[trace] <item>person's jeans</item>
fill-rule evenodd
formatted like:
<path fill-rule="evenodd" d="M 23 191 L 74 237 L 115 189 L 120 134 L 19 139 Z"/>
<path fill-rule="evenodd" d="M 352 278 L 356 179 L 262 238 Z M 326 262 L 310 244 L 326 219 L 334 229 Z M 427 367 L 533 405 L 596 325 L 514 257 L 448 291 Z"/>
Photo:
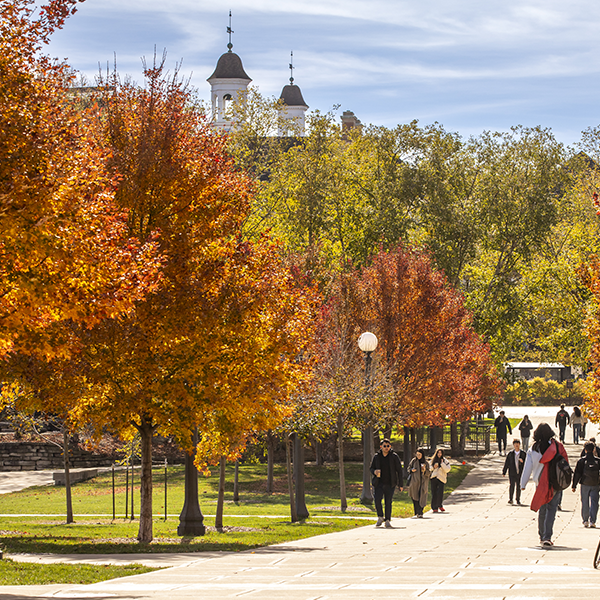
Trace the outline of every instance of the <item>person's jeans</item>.
<path fill-rule="evenodd" d="M 578 444 L 581 430 L 581 424 L 578 423 L 573 425 L 573 442 L 574 444 Z"/>
<path fill-rule="evenodd" d="M 580 488 L 581 498 L 581 511 L 583 522 L 596 523 L 600 493 L 600 485 L 593 485 L 593 486 L 581 484 Z"/>
<path fill-rule="evenodd" d="M 566 441 L 565 440 L 566 422 L 563 426 L 563 424 L 559 424 L 559 440 L 562 442 Z"/>
<path fill-rule="evenodd" d="M 520 502 L 521 493 L 520 478 L 519 476 L 513 477 L 509 475 L 510 486 L 509 487 L 509 498 L 512 502 L 514 494 L 516 488 L 516 502 Z"/>
<path fill-rule="evenodd" d="M 436 477 L 430 479 L 431 489 L 431 508 L 435 510 L 440 508 L 443 504 L 444 482 L 441 481 Z"/>
<path fill-rule="evenodd" d="M 382 504 L 382 499 L 385 499 L 385 520 L 387 521 L 391 520 L 393 492 L 394 494 L 394 487 L 390 485 L 384 485 L 380 484 L 374 487 L 374 499 L 376 510 L 378 517 L 384 517 L 384 514 Z"/>
<path fill-rule="evenodd" d="M 521 439 L 522 443 L 522 450 L 525 452 L 527 452 L 529 447 L 529 442 L 530 438 L 528 435 L 527 437 L 523 436 Z"/>
<path fill-rule="evenodd" d="M 498 436 L 497 439 L 498 446 L 499 450 L 500 454 L 504 448 L 506 452 L 507 440 L 506 436 L 502 437 Z"/>
<path fill-rule="evenodd" d="M 553 531 L 553 527 L 558 507 L 561 503 L 563 491 L 559 489 L 554 495 L 551 501 L 541 506 L 538 512 L 538 530 L 541 541 L 551 540 Z"/>

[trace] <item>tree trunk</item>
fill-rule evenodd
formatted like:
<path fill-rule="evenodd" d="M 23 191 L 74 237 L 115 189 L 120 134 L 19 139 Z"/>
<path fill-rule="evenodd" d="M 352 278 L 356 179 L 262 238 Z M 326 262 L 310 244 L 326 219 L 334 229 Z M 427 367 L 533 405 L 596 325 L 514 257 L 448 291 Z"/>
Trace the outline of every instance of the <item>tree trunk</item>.
<path fill-rule="evenodd" d="M 298 522 L 298 519 L 294 495 L 294 488 L 292 470 L 292 440 L 289 436 L 286 440 L 286 463 L 287 469 L 288 487 L 290 502 L 291 519 L 292 523 Z"/>
<path fill-rule="evenodd" d="M 470 426 L 470 420 L 467 420 L 461 423 L 459 447 L 460 456 L 464 456 L 465 452 L 466 445 L 466 441 Z"/>
<path fill-rule="evenodd" d="M 322 447 L 322 442 L 319 440 L 315 439 L 314 441 L 315 447 L 315 462 L 316 466 L 322 466 L 323 464 Z"/>
<path fill-rule="evenodd" d="M 410 461 L 412 457 L 411 453 L 410 434 L 410 428 L 404 425 L 403 432 L 404 436 L 403 445 L 403 454 L 404 472 L 405 478 L 408 474 L 407 469 Z"/>
<path fill-rule="evenodd" d="M 65 427 L 63 431 L 63 450 L 64 466 L 65 480 L 66 502 L 66 523 L 69 524 L 74 522 L 72 503 L 71 485 L 70 478 L 69 451 L 69 444 L 68 433 Z"/>
<path fill-rule="evenodd" d="M 266 494 L 273 494 L 273 482 L 274 460 L 274 441 L 272 433 L 269 431 L 267 434 L 267 487 Z"/>
<path fill-rule="evenodd" d="M 152 440 L 155 428 L 150 420 L 142 416 L 138 429 L 141 439 L 141 463 L 140 486 L 140 521 L 138 534 L 137 538 L 140 543 L 150 543 L 153 538 L 153 528 L 152 515 L 153 511 L 152 500 L 153 485 L 152 484 Z M 132 483 L 133 481 L 133 471 L 132 473 Z"/>
<path fill-rule="evenodd" d="M 234 475 L 233 501 L 235 502 L 239 502 L 239 462 L 236 458 L 235 464 Z"/>
<path fill-rule="evenodd" d="M 370 466 L 374 445 L 373 430 L 372 426 L 367 426 L 363 432 L 363 485 L 360 500 L 363 504 L 373 504 L 373 497 L 371 487 L 371 481 Z"/>
<path fill-rule="evenodd" d="M 126 483 L 125 510 L 125 519 L 129 518 L 128 517 L 129 505 L 129 458 L 128 456 L 126 463 Z"/>
<path fill-rule="evenodd" d="M 450 424 L 451 442 L 451 457 L 455 457 L 459 456 L 459 442 L 457 424 L 455 421 Z"/>
<path fill-rule="evenodd" d="M 342 416 L 339 414 L 337 421 L 338 449 L 338 460 L 340 484 L 340 502 L 341 510 L 344 514 L 347 509 L 346 485 L 345 480 L 344 457 L 344 448 L 343 441 L 344 425 Z"/>
<path fill-rule="evenodd" d="M 296 433 L 294 433 L 294 470 L 296 505 L 296 512 L 299 520 L 304 520 L 309 517 L 309 513 L 305 501 L 304 447 L 301 437 Z"/>
<path fill-rule="evenodd" d="M 221 455 L 219 466 L 220 464 L 219 483 L 218 496 L 215 522 L 215 526 L 218 531 L 222 531 L 223 527 L 223 518 L 224 496 L 225 490 L 226 468 L 226 457 Z"/>

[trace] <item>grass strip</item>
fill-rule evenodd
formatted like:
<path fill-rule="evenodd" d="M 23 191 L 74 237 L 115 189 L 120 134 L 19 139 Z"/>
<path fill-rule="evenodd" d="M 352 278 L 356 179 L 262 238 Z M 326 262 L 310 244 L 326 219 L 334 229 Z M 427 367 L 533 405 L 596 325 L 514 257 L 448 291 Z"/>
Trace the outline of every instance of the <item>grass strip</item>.
<path fill-rule="evenodd" d="M 98 517 L 78 517 L 77 514 L 112 514 L 111 475 L 107 474 L 72 487 L 76 522 L 67 526 L 62 519 L 45 515 L 64 514 L 64 488 L 50 486 L 33 488 L 0 496 L 0 514 L 15 514 L 0 518 L 0 543 L 8 553 L 102 553 L 240 551 L 368 525 L 368 521 L 356 518 L 343 519 L 327 518 L 342 515 L 339 505 L 339 489 L 337 464 L 330 464 L 322 466 L 306 465 L 306 503 L 311 517 L 304 523 L 290 523 L 288 495 L 282 490 L 286 484 L 284 467 L 277 465 L 273 495 L 265 492 L 266 466 L 253 464 L 240 466 L 240 501 L 232 501 L 232 470 L 228 472 L 227 496 L 223 532 L 212 528 L 214 521 L 206 518 L 207 534 L 201 537 L 183 538 L 177 535 L 178 518 L 154 516 L 154 540 L 150 545 L 139 544 L 136 539 L 139 522 L 131 519 Z M 375 516 L 374 505 L 360 505 L 359 498 L 362 487 L 362 464 L 351 463 L 345 466 L 348 484 L 349 506 L 344 516 L 353 517 Z M 170 468 L 167 513 L 178 514 L 183 504 L 183 468 Z M 214 475 L 208 478 L 201 478 L 199 484 L 201 508 L 205 514 L 214 514 L 218 490 L 218 478 Z M 412 502 L 406 492 L 397 492 L 394 499 L 393 517 L 410 517 L 413 513 Z M 460 484 L 473 465 L 454 464 L 445 489 L 447 495 Z M 155 479 L 155 508 L 164 515 L 164 492 L 158 475 Z M 116 494 L 121 510 L 116 514 L 123 515 L 124 489 Z M 33 517 L 17 516 L 28 513 L 38 515 Z M 124 482 L 119 479 L 117 487 Z M 136 516 L 140 508 L 136 505 Z"/>
<path fill-rule="evenodd" d="M 0 585 L 36 585 L 59 584 L 90 584 L 111 579 L 150 572 L 157 569 L 135 564 L 125 565 L 98 565 L 76 564 L 51 564 L 16 562 L 9 559 L 0 560 Z"/>

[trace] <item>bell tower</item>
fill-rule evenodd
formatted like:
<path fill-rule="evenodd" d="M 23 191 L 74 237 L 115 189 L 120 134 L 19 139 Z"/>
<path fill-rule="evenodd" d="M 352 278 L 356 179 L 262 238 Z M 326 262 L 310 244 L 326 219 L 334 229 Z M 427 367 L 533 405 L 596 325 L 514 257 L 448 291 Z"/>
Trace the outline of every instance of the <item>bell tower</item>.
<path fill-rule="evenodd" d="M 232 41 L 231 12 L 230 10 L 227 31 L 229 36 L 228 51 L 219 58 L 215 71 L 207 80 L 211 86 L 212 121 L 214 126 L 227 131 L 231 130 L 232 124 L 227 118 L 226 112 L 230 103 L 238 98 L 239 92 L 246 90 L 251 80 L 244 70 L 240 57 L 232 51 L 233 46 Z"/>

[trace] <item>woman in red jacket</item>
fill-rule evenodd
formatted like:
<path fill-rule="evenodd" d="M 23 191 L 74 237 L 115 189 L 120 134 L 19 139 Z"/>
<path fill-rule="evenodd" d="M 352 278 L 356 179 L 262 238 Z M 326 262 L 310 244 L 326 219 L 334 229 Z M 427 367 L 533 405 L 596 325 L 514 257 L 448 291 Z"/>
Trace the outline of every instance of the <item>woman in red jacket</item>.
<path fill-rule="evenodd" d="M 562 490 L 555 490 L 550 483 L 549 474 L 549 462 L 556 456 L 557 451 L 568 461 L 568 456 L 562 444 L 554 439 L 555 433 L 547 423 L 541 423 L 534 432 L 534 444 L 528 451 L 521 479 L 521 488 L 524 490 L 531 475 L 537 487 L 530 506 L 531 510 L 538 512 L 538 530 L 542 546 L 553 546 L 551 539 L 553 531 L 553 526 L 557 511 L 562 499 Z"/>

